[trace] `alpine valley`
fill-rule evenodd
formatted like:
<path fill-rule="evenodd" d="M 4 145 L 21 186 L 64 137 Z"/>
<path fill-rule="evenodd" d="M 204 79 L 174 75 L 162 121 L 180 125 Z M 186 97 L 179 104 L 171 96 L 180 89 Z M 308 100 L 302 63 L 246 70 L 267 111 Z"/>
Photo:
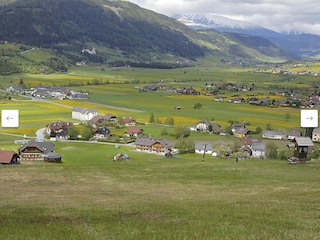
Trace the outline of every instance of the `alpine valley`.
<path fill-rule="evenodd" d="M 211 14 L 187 14 L 185 15 L 179 15 L 173 16 L 177 19 L 191 28 L 197 30 L 209 29 L 213 29 L 217 31 L 226 33 L 226 35 L 232 38 L 235 38 L 241 41 L 244 37 L 244 35 L 254 36 L 262 37 L 271 41 L 277 44 L 283 48 L 294 53 L 298 55 L 302 58 L 307 60 L 314 59 L 318 59 L 320 55 L 320 35 L 307 34 L 294 32 L 278 32 L 262 27 L 258 25 L 242 21 L 235 20 L 225 17 L 217 15 Z M 247 36 L 245 38 L 248 39 Z"/>
<path fill-rule="evenodd" d="M 93 64 L 106 64 L 110 66 L 120 66 L 129 65 L 138 67 L 167 68 L 185 67 L 196 64 L 199 59 L 206 61 L 262 62 L 282 62 L 290 60 L 299 60 L 306 54 L 281 44 L 281 40 L 270 37 L 237 33 L 226 33 L 207 28 L 193 29 L 176 19 L 142 8 L 135 4 L 125 1 L 85 0 L 0 0 L 0 74 L 10 74 L 18 72 L 47 73 L 55 71 L 66 71 L 70 65 Z M 26 58 L 23 53 L 33 51 L 36 57 Z"/>

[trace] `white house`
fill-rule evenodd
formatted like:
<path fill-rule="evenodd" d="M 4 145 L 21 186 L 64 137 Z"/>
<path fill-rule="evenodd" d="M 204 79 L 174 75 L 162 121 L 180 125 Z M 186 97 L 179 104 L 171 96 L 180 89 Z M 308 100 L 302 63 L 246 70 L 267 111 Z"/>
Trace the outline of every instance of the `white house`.
<path fill-rule="evenodd" d="M 316 142 L 320 142 L 320 128 L 316 128 L 313 130 L 312 137 L 312 141 Z"/>
<path fill-rule="evenodd" d="M 285 138 L 286 137 L 285 133 L 281 131 L 265 130 L 262 133 L 262 138 L 273 139 L 277 140 L 281 140 Z"/>
<path fill-rule="evenodd" d="M 197 144 L 196 142 L 195 149 L 195 153 L 202 154 L 206 153 L 207 154 L 212 154 L 213 152 L 213 145 L 209 143 L 204 143 L 198 142 Z"/>
<path fill-rule="evenodd" d="M 72 110 L 72 119 L 76 119 L 84 121 L 88 121 L 92 119 L 93 117 L 98 115 L 98 111 L 95 109 L 90 109 L 79 107 L 74 107 Z"/>
<path fill-rule="evenodd" d="M 251 151 L 252 149 L 252 157 L 254 157 L 265 158 L 266 152 L 266 145 L 263 143 L 253 143 L 252 146 Z"/>

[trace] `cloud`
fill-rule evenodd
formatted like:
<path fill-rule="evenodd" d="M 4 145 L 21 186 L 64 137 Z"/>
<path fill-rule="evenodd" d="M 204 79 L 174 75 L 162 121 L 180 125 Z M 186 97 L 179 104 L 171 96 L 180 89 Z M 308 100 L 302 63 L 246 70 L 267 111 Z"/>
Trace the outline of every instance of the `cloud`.
<path fill-rule="evenodd" d="M 172 16 L 176 14 L 187 14 L 193 13 L 198 14 L 207 13 L 211 13 L 249 22 L 278 31 L 293 31 L 320 34 L 320 5 L 318 0 L 264 0 L 130 0 L 130 1 L 139 5 L 140 6 L 168 16 Z"/>

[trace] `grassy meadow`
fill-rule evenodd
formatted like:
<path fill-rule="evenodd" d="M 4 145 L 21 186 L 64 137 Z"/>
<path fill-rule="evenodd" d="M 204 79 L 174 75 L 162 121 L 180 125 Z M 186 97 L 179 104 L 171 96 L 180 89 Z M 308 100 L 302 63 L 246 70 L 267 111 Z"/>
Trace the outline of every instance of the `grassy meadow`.
<path fill-rule="evenodd" d="M 318 202 L 320 195 L 318 184 L 319 178 L 320 162 L 315 162 L 303 165 L 289 165 L 284 161 L 262 160 L 244 160 L 237 163 L 231 159 L 217 159 L 206 157 L 205 162 L 201 162 L 201 156 L 187 155 L 174 159 L 166 159 L 162 157 L 148 154 L 139 154 L 130 147 L 121 146 L 118 150 L 114 146 L 81 143 L 56 143 L 57 152 L 63 152 L 63 164 L 53 164 L 42 162 L 25 162 L 18 166 L 0 166 L 2 185 L 0 189 L 0 226 L 2 239 L 160 239 L 291 239 L 319 239 L 319 221 L 320 211 Z M 130 160 L 126 162 L 114 162 L 111 157 L 119 152 L 130 155 Z"/>
<path fill-rule="evenodd" d="M 116 146 L 105 144 L 55 142 L 56 152 L 62 155 L 62 164 L 52 164 L 40 161 L 30 162 L 25 161 L 20 165 L 8 166 L 0 165 L 1 186 L 0 191 L 0 224 L 1 238 L 22 240 L 41 239 L 94 239 L 153 239 L 192 240 L 231 239 L 248 240 L 267 239 L 280 240 L 320 239 L 320 216 L 319 199 L 320 161 L 316 160 L 300 165 L 290 165 L 286 161 L 253 159 L 236 161 L 232 158 L 206 156 L 202 163 L 202 155 L 192 154 L 178 155 L 177 159 L 135 152 L 133 146 Z M 319 77 L 295 76 L 291 78 L 274 74 L 267 71 L 259 72 L 246 68 L 207 65 L 203 67 L 167 70 L 122 68 L 101 70 L 101 66 L 70 69 L 68 73 L 41 75 L 24 74 L 0 77 L 0 84 L 2 89 L 23 80 L 26 86 L 45 85 L 63 85 L 75 90 L 89 91 L 89 100 L 64 100 L 34 101 L 13 95 L 12 100 L 0 99 L 0 109 L 19 109 L 20 128 L 0 128 L 0 148 L 17 151 L 19 145 L 14 144 L 14 140 L 22 138 L 6 135 L 13 134 L 35 136 L 35 132 L 47 124 L 58 120 L 71 121 L 71 109 L 75 106 L 97 108 L 100 114 L 112 113 L 119 117 L 133 117 L 142 122 L 148 122 L 151 113 L 163 123 L 169 117 L 174 117 L 175 126 L 189 126 L 204 119 L 221 124 L 222 128 L 229 127 L 230 121 L 247 122 L 249 129 L 265 128 L 268 123 L 274 130 L 286 130 L 300 127 L 300 110 L 286 107 L 273 108 L 213 101 L 214 96 L 187 96 L 164 92 L 139 92 L 140 87 L 161 80 L 174 87 L 192 87 L 201 92 L 206 90 L 205 83 L 221 81 L 258 86 L 254 94 L 281 100 L 282 98 L 269 93 L 277 90 L 278 86 L 306 88 L 314 87 Z M 190 139 L 210 141 L 216 146 L 232 145 L 238 139 L 208 134 L 192 133 Z M 142 125 L 145 134 L 159 137 L 164 126 Z M 118 153 L 127 153 L 131 158 L 125 162 L 113 162 L 113 156 Z M 252 96 L 247 92 L 236 92 L 238 96 L 246 98 Z M 276 143 L 279 148 L 286 148 L 287 141 L 280 141 Z M 221 92 L 226 98 L 233 97 L 234 92 Z M 201 109 L 194 109 L 195 103 L 202 103 Z M 120 135 L 125 129 L 111 129 Z M 174 127 L 166 127 L 169 132 L 174 132 Z M 181 106 L 181 110 L 176 110 L 174 106 Z"/>

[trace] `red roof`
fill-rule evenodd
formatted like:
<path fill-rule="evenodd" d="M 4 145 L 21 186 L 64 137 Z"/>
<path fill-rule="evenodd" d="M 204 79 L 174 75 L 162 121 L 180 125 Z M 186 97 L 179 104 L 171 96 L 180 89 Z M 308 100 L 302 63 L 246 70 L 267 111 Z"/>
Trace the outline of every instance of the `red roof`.
<path fill-rule="evenodd" d="M 14 155 L 15 154 L 17 154 L 13 151 L 5 150 L 0 150 L 0 163 L 10 164 L 11 161 Z"/>

